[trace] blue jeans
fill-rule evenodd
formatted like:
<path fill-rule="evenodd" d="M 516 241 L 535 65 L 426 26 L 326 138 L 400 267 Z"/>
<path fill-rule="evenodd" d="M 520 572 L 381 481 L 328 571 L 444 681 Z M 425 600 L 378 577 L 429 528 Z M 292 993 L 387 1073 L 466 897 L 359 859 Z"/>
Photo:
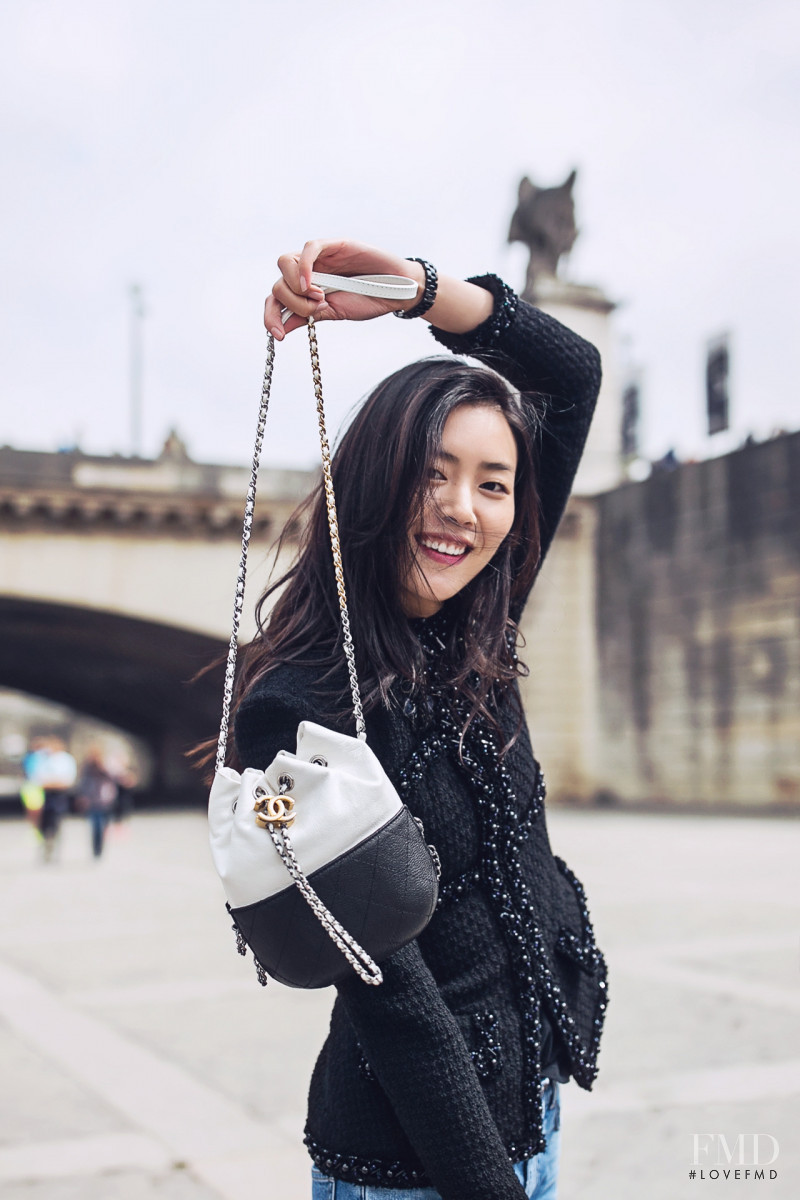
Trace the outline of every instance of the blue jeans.
<path fill-rule="evenodd" d="M 105 835 L 109 819 L 109 812 L 106 810 L 92 810 L 88 814 L 91 828 L 92 844 L 93 853 L 94 857 L 100 857 L 102 853 Z"/>
<path fill-rule="evenodd" d="M 530 1200 L 556 1200 L 560 1133 L 560 1102 L 557 1082 L 548 1081 L 543 1092 L 544 1130 L 547 1143 L 545 1152 L 515 1165 L 514 1169 Z M 351 1183 L 326 1176 L 315 1167 L 312 1170 L 312 1200 L 441 1200 L 439 1193 L 431 1187 L 398 1189 Z"/>

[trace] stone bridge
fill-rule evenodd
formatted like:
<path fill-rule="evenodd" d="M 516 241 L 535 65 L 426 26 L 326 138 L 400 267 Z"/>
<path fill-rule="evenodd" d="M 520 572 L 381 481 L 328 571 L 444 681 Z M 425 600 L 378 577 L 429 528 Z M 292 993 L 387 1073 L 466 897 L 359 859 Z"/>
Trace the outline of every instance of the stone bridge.
<path fill-rule="evenodd" d="M 51 700 L 111 723 L 147 742 L 155 760 L 154 793 L 175 798 L 198 791 L 197 778 L 186 768 L 185 748 L 218 728 L 221 694 L 221 669 L 214 669 L 192 684 L 194 675 L 223 654 L 229 640 L 248 469 L 193 463 L 175 438 L 157 460 L 30 452 L 0 448 L 0 685 Z M 254 633 L 253 608 L 276 560 L 270 546 L 285 526 L 285 545 L 277 565 L 285 566 L 297 541 L 291 514 L 316 481 L 313 472 L 262 470 L 250 554 L 243 638 Z"/>

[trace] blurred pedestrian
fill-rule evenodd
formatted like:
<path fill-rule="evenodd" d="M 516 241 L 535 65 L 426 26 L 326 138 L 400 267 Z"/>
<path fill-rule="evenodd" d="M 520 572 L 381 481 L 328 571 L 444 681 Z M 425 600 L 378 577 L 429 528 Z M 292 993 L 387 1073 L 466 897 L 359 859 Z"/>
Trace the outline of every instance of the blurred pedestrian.
<path fill-rule="evenodd" d="M 88 817 L 90 823 L 92 851 L 95 858 L 101 857 L 104 845 L 106 829 L 117 799 L 119 790 L 118 784 L 105 762 L 101 749 L 92 746 L 81 769 L 76 789 L 76 807 Z"/>
<path fill-rule="evenodd" d="M 20 797 L 27 819 L 34 831 L 37 841 L 41 841 L 40 825 L 45 798 L 44 788 L 36 781 L 45 743 L 43 738 L 36 738 L 31 741 L 29 748 L 22 761 L 25 780 L 20 789 Z"/>
<path fill-rule="evenodd" d="M 52 861 L 57 844 L 62 820 L 69 808 L 69 795 L 77 777 L 77 764 L 61 738 L 54 736 L 42 739 L 40 747 L 32 755 L 30 782 L 41 787 L 44 792 L 44 801 L 40 810 L 39 829 L 43 838 L 44 861 Z"/>

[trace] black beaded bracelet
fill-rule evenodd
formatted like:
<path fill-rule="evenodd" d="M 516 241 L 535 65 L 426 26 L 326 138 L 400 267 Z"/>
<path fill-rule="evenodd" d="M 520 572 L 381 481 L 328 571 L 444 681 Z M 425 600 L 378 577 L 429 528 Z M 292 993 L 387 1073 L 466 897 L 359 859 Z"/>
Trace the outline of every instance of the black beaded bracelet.
<path fill-rule="evenodd" d="M 407 261 L 416 261 L 423 267 L 425 274 L 425 284 L 422 296 L 416 305 L 407 310 L 395 310 L 394 316 L 403 319 L 411 319 L 424 315 L 433 305 L 436 298 L 438 283 L 438 276 L 436 268 L 425 260 L 415 257 L 408 257 Z"/>

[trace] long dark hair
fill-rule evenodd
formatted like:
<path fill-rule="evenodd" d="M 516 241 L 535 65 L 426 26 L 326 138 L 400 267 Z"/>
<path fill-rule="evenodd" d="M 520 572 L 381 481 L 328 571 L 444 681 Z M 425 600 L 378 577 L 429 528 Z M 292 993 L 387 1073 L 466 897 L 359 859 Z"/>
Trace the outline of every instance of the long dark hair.
<path fill-rule="evenodd" d="M 413 694 L 425 686 L 424 656 L 416 624 L 408 619 L 401 606 L 402 585 L 413 565 L 414 551 L 407 533 L 426 500 L 432 466 L 440 450 L 445 422 L 454 409 L 463 405 L 486 405 L 501 411 L 512 430 L 519 454 L 515 482 L 515 516 L 512 528 L 489 564 L 446 605 L 453 618 L 447 622 L 446 649 L 438 666 L 440 681 L 455 686 L 466 705 L 465 728 L 478 713 L 490 722 L 503 749 L 514 739 L 503 734 L 493 712 L 497 695 L 525 670 L 514 653 L 515 628 L 509 618 L 509 608 L 529 591 L 539 560 L 538 498 L 535 485 L 533 439 L 535 421 L 506 382 L 494 372 L 454 358 L 435 357 L 399 369 L 371 392 L 350 423 L 333 456 L 332 469 L 351 623 L 364 711 L 396 702 L 398 690 Z M 234 699 L 236 707 L 268 672 L 283 662 L 315 666 L 332 717 L 345 714 L 350 703 L 345 677 L 339 609 L 327 523 L 324 488 L 321 482 L 294 517 L 303 528 L 298 556 L 289 570 L 267 588 L 257 605 L 258 633 L 243 653 Z"/>

